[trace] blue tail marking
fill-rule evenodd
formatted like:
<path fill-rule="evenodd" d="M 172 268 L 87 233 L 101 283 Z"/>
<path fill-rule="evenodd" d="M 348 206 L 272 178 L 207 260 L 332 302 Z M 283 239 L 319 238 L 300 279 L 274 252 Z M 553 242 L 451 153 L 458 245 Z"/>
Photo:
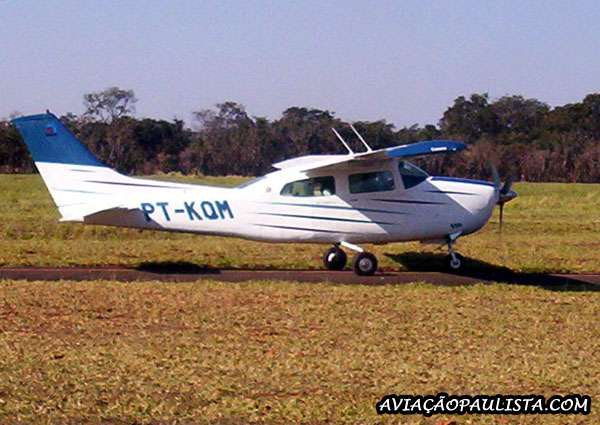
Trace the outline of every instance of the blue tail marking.
<path fill-rule="evenodd" d="M 64 125 L 54 114 L 41 114 L 37 115 L 27 116 L 11 120 L 20 132 L 35 162 L 57 163 L 90 166 L 105 167 Z"/>

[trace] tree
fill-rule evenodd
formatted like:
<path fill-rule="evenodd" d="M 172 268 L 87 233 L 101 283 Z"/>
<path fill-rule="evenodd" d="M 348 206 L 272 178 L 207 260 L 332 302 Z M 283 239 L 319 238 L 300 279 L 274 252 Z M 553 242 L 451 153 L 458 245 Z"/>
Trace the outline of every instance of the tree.
<path fill-rule="evenodd" d="M 446 110 L 440 122 L 440 126 L 444 134 L 448 136 L 460 138 L 470 141 L 478 140 L 483 134 L 495 134 L 497 130 L 497 118 L 491 110 L 489 103 L 489 95 L 485 93 L 483 94 L 472 94 L 469 100 L 460 95 L 454 102 L 454 105 Z"/>
<path fill-rule="evenodd" d="M 115 119 L 135 112 L 135 103 L 137 102 L 133 90 L 126 90 L 116 87 L 110 87 L 100 92 L 84 94 L 84 104 L 86 107 L 86 111 L 84 115 L 97 119 L 105 123 L 112 123 Z"/>
<path fill-rule="evenodd" d="M 255 121 L 248 116 L 243 105 L 233 102 L 225 102 L 216 105 L 218 111 L 208 110 L 197 111 L 193 113 L 195 119 L 198 123 L 199 132 L 197 140 L 186 154 L 185 159 L 189 162 L 189 158 L 202 156 L 203 160 L 204 172 L 208 174 L 221 175 L 231 174 L 254 175 L 260 172 L 258 165 L 260 161 L 260 140 L 258 140 Z M 204 149 L 204 155 L 199 155 L 198 149 L 201 145 Z"/>
<path fill-rule="evenodd" d="M 550 108 L 545 104 L 535 99 L 524 99 L 523 96 L 504 96 L 490 105 L 490 109 L 496 119 L 497 130 L 503 137 L 501 142 L 506 143 L 532 142 L 539 137 L 540 127 L 543 120 Z"/>
<path fill-rule="evenodd" d="M 0 173 L 14 173 L 31 172 L 35 170 L 32 159 L 15 126 L 1 119 L 0 124 Z"/>
<path fill-rule="evenodd" d="M 243 105 L 230 101 L 217 104 L 217 113 L 211 109 L 208 109 L 192 112 L 194 119 L 198 122 L 199 128 L 210 131 L 218 128 L 223 129 L 237 127 L 241 125 L 247 125 L 252 124 L 252 121 L 245 111 L 245 107 Z"/>
<path fill-rule="evenodd" d="M 145 168 L 150 168 L 154 167 L 163 172 L 179 171 L 179 156 L 189 145 L 191 140 L 189 132 L 185 130 L 183 121 L 179 120 L 175 120 L 171 123 L 166 121 L 146 118 L 142 120 L 136 120 L 134 124 L 132 136 L 136 143 L 136 148 L 143 156 L 139 162 L 145 163 Z"/>
<path fill-rule="evenodd" d="M 291 107 L 284 111 L 281 118 L 272 124 L 275 137 L 279 140 L 279 148 L 274 160 L 278 161 L 308 154 L 339 153 L 345 153 L 345 149 L 336 138 L 331 128 L 342 129 L 341 120 L 334 118 L 333 112 L 311 108 L 299 107 Z"/>
<path fill-rule="evenodd" d="M 387 123 L 385 119 L 373 122 L 368 122 L 360 121 L 353 124 L 355 128 L 372 149 L 378 149 L 393 146 L 398 144 L 393 132 L 394 124 Z M 358 138 L 352 131 L 349 137 L 343 136 L 348 141 Z M 357 151 L 364 151 L 365 147 L 360 142 Z"/>

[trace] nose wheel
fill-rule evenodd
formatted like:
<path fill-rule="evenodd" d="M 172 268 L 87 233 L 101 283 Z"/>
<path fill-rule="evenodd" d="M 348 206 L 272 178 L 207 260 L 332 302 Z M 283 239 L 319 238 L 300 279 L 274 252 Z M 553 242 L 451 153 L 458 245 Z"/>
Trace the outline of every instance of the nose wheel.
<path fill-rule="evenodd" d="M 451 272 L 459 272 L 465 268 L 465 259 L 462 255 L 455 253 L 454 256 L 449 255 L 444 258 L 444 263 L 445 269 Z"/>
<path fill-rule="evenodd" d="M 444 262 L 445 269 L 451 273 L 455 273 L 464 270 L 466 262 L 465 258 L 461 255 L 456 253 L 454 249 L 454 244 L 457 239 L 460 235 L 460 233 L 456 233 L 448 236 L 448 243 L 449 255 L 445 257 Z"/>

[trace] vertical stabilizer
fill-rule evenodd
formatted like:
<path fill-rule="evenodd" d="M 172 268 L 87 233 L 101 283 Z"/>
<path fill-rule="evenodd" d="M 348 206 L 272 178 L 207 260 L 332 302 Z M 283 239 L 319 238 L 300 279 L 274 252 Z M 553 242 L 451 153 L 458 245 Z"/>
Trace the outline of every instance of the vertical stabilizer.
<path fill-rule="evenodd" d="M 15 119 L 12 121 L 20 132 L 36 164 L 40 162 L 90 166 L 99 167 L 105 167 L 64 125 L 54 114 L 40 114 Z"/>
<path fill-rule="evenodd" d="M 65 126 L 55 115 L 48 113 L 17 118 L 12 121 L 19 130 L 52 197 L 63 217 L 77 215 L 80 210 L 88 210 L 91 206 L 107 204 L 114 204 L 115 199 L 118 195 L 116 188 L 109 185 L 100 188 L 94 181 L 127 181 L 128 177 L 122 175 L 102 164 Z"/>

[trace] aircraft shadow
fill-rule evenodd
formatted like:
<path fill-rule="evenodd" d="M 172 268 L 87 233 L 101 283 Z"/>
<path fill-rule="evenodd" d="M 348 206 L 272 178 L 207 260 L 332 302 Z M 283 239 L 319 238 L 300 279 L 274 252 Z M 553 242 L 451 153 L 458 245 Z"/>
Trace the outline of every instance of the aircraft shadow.
<path fill-rule="evenodd" d="M 163 262 L 144 262 L 134 268 L 135 270 L 158 274 L 183 274 L 187 275 L 200 274 L 220 274 L 220 269 L 211 266 L 195 264 L 190 262 L 182 261 L 167 261 Z"/>
<path fill-rule="evenodd" d="M 457 275 L 477 279 L 483 282 L 494 283 L 500 282 L 504 283 L 531 286 L 537 286 L 549 290 L 557 291 L 592 292 L 600 291 L 600 286 L 580 279 L 576 275 L 564 276 L 542 273 L 530 273 L 516 272 L 506 267 L 496 265 L 472 258 L 467 258 L 467 271 L 453 274 Z M 405 269 L 415 272 L 439 272 L 444 268 L 443 261 L 447 254 L 414 252 L 406 252 L 399 254 L 386 253 L 385 256 L 402 265 Z"/>
<path fill-rule="evenodd" d="M 576 275 L 566 276 L 538 273 L 526 273 L 514 272 L 508 268 L 495 265 L 471 258 L 467 258 L 467 269 L 464 273 L 446 274 L 440 273 L 443 268 L 444 254 L 415 252 L 407 252 L 399 254 L 385 253 L 387 257 L 400 264 L 409 272 L 430 272 L 436 274 L 425 277 L 425 281 L 434 276 L 433 282 L 443 282 L 443 284 L 468 285 L 477 282 L 482 282 L 491 284 L 499 282 L 518 285 L 535 286 L 554 291 L 593 292 L 600 291 L 600 285 L 581 279 Z M 285 280 L 290 279 L 317 283 L 323 281 L 323 274 L 332 273 L 327 279 L 331 278 L 337 282 L 347 284 L 384 284 L 378 280 L 383 277 L 392 277 L 392 282 L 397 283 L 393 278 L 403 274 L 379 272 L 373 277 L 363 278 L 355 276 L 352 271 L 334 272 L 310 269 L 305 270 L 270 268 L 220 268 L 183 261 L 170 261 L 160 262 L 145 262 L 131 269 L 141 272 L 157 274 L 168 280 L 176 279 L 177 275 L 193 279 L 194 275 L 210 277 L 212 274 L 215 278 L 236 281 L 240 281 L 255 278 L 271 279 L 276 278 Z M 277 276 L 260 276 L 260 272 L 280 272 Z M 463 282 L 451 276 L 456 276 L 468 278 Z M 253 273 L 258 273 L 258 277 L 252 277 Z M 246 272 L 238 276 L 237 272 Z M 233 276 L 228 272 L 236 272 Z"/>
<path fill-rule="evenodd" d="M 305 269 L 273 267 L 217 267 L 213 266 L 196 264 L 185 261 L 172 261 L 143 262 L 131 269 L 143 272 L 161 274 L 220 274 L 224 271 L 268 272 L 278 271 L 281 272 L 306 272 L 315 271 L 315 269 Z"/>

